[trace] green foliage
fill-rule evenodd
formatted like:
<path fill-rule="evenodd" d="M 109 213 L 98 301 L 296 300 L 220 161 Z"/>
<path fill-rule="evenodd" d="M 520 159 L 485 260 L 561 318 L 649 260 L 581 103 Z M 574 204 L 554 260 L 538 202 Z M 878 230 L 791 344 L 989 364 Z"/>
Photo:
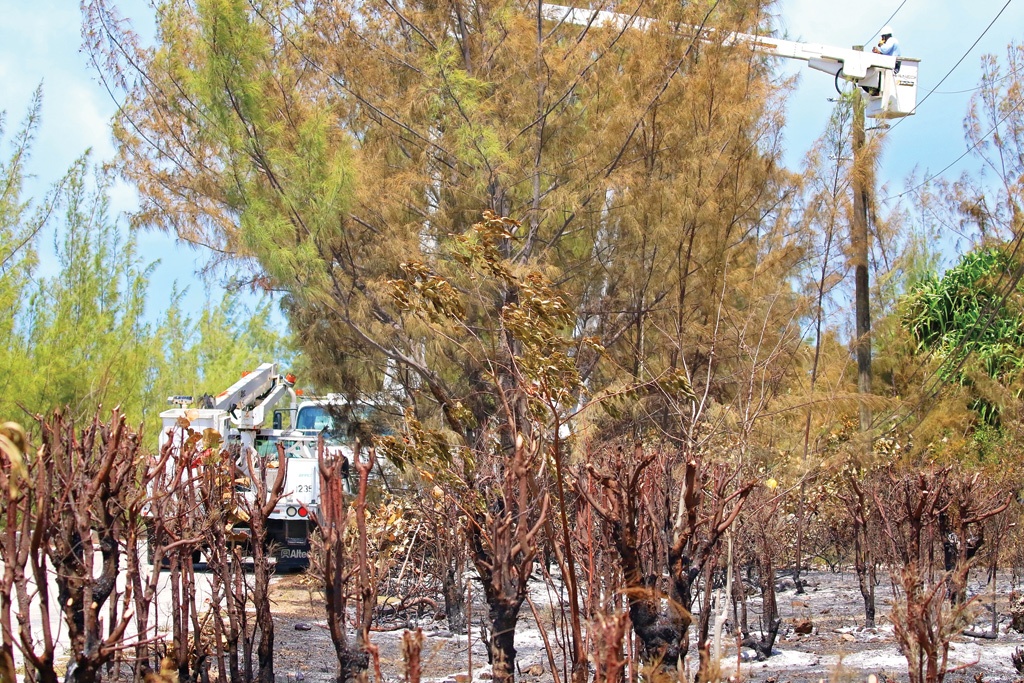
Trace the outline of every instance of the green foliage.
<path fill-rule="evenodd" d="M 933 275 L 924 279 L 909 292 L 902 304 L 902 321 L 915 341 L 917 353 L 932 353 L 938 365 L 937 375 L 944 381 L 977 388 L 985 377 L 1005 387 L 1015 383 L 1024 365 L 1024 291 L 1016 274 L 1020 267 L 1000 248 L 986 248 L 969 253 L 940 278 Z M 998 422 L 999 408 L 991 398 L 976 391 L 970 400 L 971 407 L 990 425 Z"/>
<path fill-rule="evenodd" d="M 27 352 L 18 325 L 18 315 L 24 308 L 29 295 L 32 275 L 37 263 L 35 244 L 36 236 L 45 223 L 48 215 L 46 202 L 33 213 L 31 202 L 23 198 L 23 188 L 26 174 L 25 165 L 30 154 L 31 144 L 38 130 L 42 91 L 37 88 L 22 126 L 9 141 L 5 139 L 7 117 L 5 112 L 0 112 L 0 142 L 11 149 L 0 165 L 0 336 L 8 341 L 0 347 L 0 368 L 4 369 L 0 383 L 0 396 L 16 395 L 26 368 L 21 364 Z"/>
<path fill-rule="evenodd" d="M 270 303 L 263 302 L 250 311 L 238 294 L 227 293 L 220 302 L 209 302 L 196 321 L 181 312 L 181 292 L 172 289 L 163 318 L 155 323 L 146 322 L 145 309 L 154 264 L 146 264 L 138 254 L 137 233 L 112 215 L 109 204 L 110 175 L 91 171 L 88 153 L 82 156 L 42 200 L 23 197 L 24 167 L 37 128 L 41 94 L 38 90 L 23 127 L 11 143 L 12 154 L 0 168 L 0 253 L 4 259 L 0 274 L 0 328 L 8 342 L 0 353 L 0 414 L 10 417 L 68 407 L 72 419 L 91 416 L 100 405 L 109 410 L 118 405 L 132 422 L 144 421 L 153 434 L 169 394 L 217 393 L 237 379 L 239 373 L 267 360 L 286 361 L 291 354 L 272 322 Z M 55 260 L 37 275 L 36 240 L 44 224 L 55 232 Z"/>
<path fill-rule="evenodd" d="M 917 342 L 919 351 L 933 350 L 943 362 L 940 374 L 945 380 L 963 383 L 968 375 L 961 366 L 970 356 L 992 378 L 1002 381 L 1007 380 L 1019 372 L 1024 362 L 1021 351 L 1024 346 L 1024 316 L 1020 307 L 1022 290 L 1013 272 L 1020 266 L 1013 263 L 1002 249 L 990 248 L 966 254 L 956 266 L 939 278 L 934 276 L 925 279 L 910 292 L 905 301 L 903 320 Z"/>
<path fill-rule="evenodd" d="M 149 363 L 148 330 L 142 319 L 150 268 L 140 263 L 134 234 L 124 235 L 110 214 L 107 196 L 109 180 L 102 176 L 95 178 L 95 187 L 90 187 L 88 156 L 84 156 L 75 163 L 63 181 L 63 190 L 55 200 L 61 218 L 57 224 L 57 274 L 40 279 L 26 310 L 28 362 L 35 376 L 19 395 L 24 404 L 41 408 L 69 406 L 73 416 L 88 416 L 98 404 L 112 408 L 119 403 L 128 414 L 140 415 L 146 367 Z"/>
<path fill-rule="evenodd" d="M 267 6 L 257 9 L 243 0 L 201 0 L 192 7 L 170 2 L 177 10 L 160 13 L 161 47 L 152 57 L 156 86 L 170 85 L 168 106 L 180 120 L 160 124 L 183 127 L 191 138 L 189 152 L 211 176 L 203 181 L 203 192 L 170 193 L 154 206 L 144 200 L 143 219 L 156 226 L 175 222 L 181 237 L 207 245 L 217 244 L 230 254 L 257 259 L 275 286 L 286 284 L 293 296 L 304 297 L 326 286 L 329 269 L 324 253 L 337 238 L 338 216 L 348 211 L 352 177 L 349 147 L 329 108 L 317 100 L 317 89 L 302 59 L 288 60 L 289 45 L 303 37 L 281 26 L 286 10 Z M 164 177 L 168 188 L 181 185 L 183 163 L 165 167 L 161 158 L 150 171 Z M 176 223 L 175 206 L 179 201 L 192 204 L 188 223 Z M 215 233 L 205 231 L 213 204 L 224 214 L 214 218 Z M 158 137 L 169 133 L 166 127 L 150 133 Z"/>

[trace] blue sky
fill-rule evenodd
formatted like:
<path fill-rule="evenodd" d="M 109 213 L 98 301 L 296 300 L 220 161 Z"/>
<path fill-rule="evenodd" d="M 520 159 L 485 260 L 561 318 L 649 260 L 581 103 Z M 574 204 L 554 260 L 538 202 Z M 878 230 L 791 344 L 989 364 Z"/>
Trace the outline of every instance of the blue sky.
<path fill-rule="evenodd" d="M 1003 55 L 1010 40 L 1024 41 L 1024 0 L 979 0 L 969 3 L 958 0 L 859 1 L 783 0 L 776 8 L 780 30 L 787 31 L 791 39 L 848 47 L 857 44 L 874 45 L 878 38 L 877 32 L 889 18 L 905 56 L 920 58 L 918 112 L 888 132 L 880 173 L 891 194 L 903 191 L 903 181 L 916 167 L 920 173 L 940 171 L 964 152 L 963 120 L 971 92 L 959 92 L 977 87 L 980 74 L 980 57 L 985 54 Z M 828 117 L 832 105 L 825 100 L 835 93 L 831 77 L 803 68 L 799 89 L 790 97 L 787 163 L 795 165 Z M 971 164 L 966 158 L 944 175 L 957 176 Z M 921 100 L 949 73 L 948 77 L 926 101 Z M 800 70 L 799 63 L 793 61 L 787 70 Z"/>
<path fill-rule="evenodd" d="M 960 92 L 977 86 L 981 54 L 1003 53 L 1009 40 L 1024 38 L 1024 0 L 979 0 L 969 4 L 951 0 L 859 1 L 783 0 L 774 8 L 776 23 L 790 39 L 848 47 L 854 44 L 874 44 L 878 30 L 889 18 L 906 56 L 922 58 L 919 100 L 952 70 L 947 79 L 914 115 L 889 132 L 879 178 L 889 186 L 880 190 L 881 197 L 903 191 L 903 180 L 916 168 L 920 175 L 941 170 L 965 151 L 962 123 L 970 92 Z M 23 116 L 34 88 L 42 81 L 45 93 L 41 128 L 29 167 L 37 179 L 29 191 L 40 194 L 47 184 L 57 179 L 86 148 L 92 147 L 95 162 L 112 158 L 113 149 L 107 124 L 115 105 L 93 76 L 80 49 L 78 0 L 0 0 L 0 108 L 8 113 L 8 136 Z M 832 107 L 827 98 L 835 96 L 831 77 L 808 69 L 798 62 L 779 63 L 786 73 L 801 73 L 799 87 L 788 97 L 787 164 L 796 168 L 806 150 L 825 125 Z M 206 295 L 193 275 L 204 259 L 204 255 L 180 244 L 167 235 L 150 231 L 140 235 L 141 252 L 146 260 L 162 260 L 153 277 L 149 316 L 159 316 L 174 281 L 191 288 L 185 308 L 197 311 Z M 122 0 L 118 3 L 126 15 L 144 18 L 148 15 L 144 0 Z M 128 209 L 134 204 L 132 189 L 118 185 L 113 196 L 115 208 Z M 966 159 L 945 173 L 956 177 L 972 163 Z M 980 41 L 954 70 L 954 66 L 981 35 Z M 986 28 L 1002 9 L 1002 13 L 986 34 Z"/>
<path fill-rule="evenodd" d="M 108 123 L 116 108 L 113 101 L 97 80 L 81 50 L 79 0 L 0 0 L 0 109 L 7 112 L 5 139 L 9 139 L 18 128 L 38 83 L 43 83 L 42 121 L 32 152 L 29 170 L 35 176 L 26 191 L 28 196 L 41 196 L 48 186 L 59 179 L 75 160 L 87 149 L 92 148 L 92 162 L 98 163 L 111 159 L 115 154 Z M 206 297 L 204 286 L 194 275 L 206 260 L 204 255 L 163 233 L 147 230 L 139 235 L 140 254 L 146 262 L 161 261 L 152 276 L 147 315 L 157 320 L 169 304 L 172 285 L 189 289 L 184 300 L 184 309 L 194 312 L 201 310 Z M 112 206 L 119 211 L 129 210 L 136 205 L 135 192 L 131 187 L 119 182 L 112 190 Z M 127 16 L 140 17 L 144 26 L 148 4 L 140 0 L 122 0 L 117 3 Z M 46 257 L 52 249 L 52 233 L 42 235 L 40 275 L 52 275 L 53 260 Z M 220 294 L 212 296 L 218 302 Z"/>

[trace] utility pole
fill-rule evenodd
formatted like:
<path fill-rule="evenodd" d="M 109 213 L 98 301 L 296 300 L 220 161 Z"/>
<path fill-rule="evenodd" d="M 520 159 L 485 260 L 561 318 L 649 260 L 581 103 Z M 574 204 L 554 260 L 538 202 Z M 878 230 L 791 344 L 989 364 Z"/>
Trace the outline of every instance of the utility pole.
<path fill-rule="evenodd" d="M 860 428 L 863 436 L 871 430 L 872 412 L 867 399 L 872 390 L 871 353 L 871 330 L 868 269 L 869 261 L 869 238 L 867 210 L 869 201 L 870 160 L 865 153 L 865 103 L 860 88 L 855 88 L 852 148 L 853 156 L 852 184 L 854 195 L 851 234 L 852 259 L 855 269 L 855 344 L 858 372 L 858 392 L 861 396 L 860 407 Z M 854 46 L 854 50 L 862 51 L 864 46 Z"/>
<path fill-rule="evenodd" d="M 865 102 L 861 89 L 855 86 L 853 101 L 852 145 L 853 165 L 851 177 L 854 196 L 852 222 L 850 231 L 851 259 L 855 268 L 855 347 L 858 370 L 858 393 L 860 397 L 860 431 L 864 441 L 863 447 L 869 454 L 871 447 L 868 436 L 871 428 L 872 412 L 867 398 L 872 392 L 870 299 L 869 284 L 869 235 L 867 215 L 871 179 L 870 168 L 871 161 L 864 149 L 866 141 L 865 118 Z M 797 516 L 796 568 L 794 575 L 797 594 L 805 593 L 801 576 L 805 514 L 806 479 L 801 479 Z M 806 433 L 803 460 L 805 474 L 807 466 Z M 853 46 L 854 51 L 863 51 L 863 46 Z M 808 414 L 807 429 L 810 429 L 810 414 Z"/>
<path fill-rule="evenodd" d="M 872 412 L 869 401 L 872 387 L 871 358 L 871 328 L 869 290 L 869 257 L 870 247 L 867 212 L 873 181 L 871 153 L 865 149 L 865 99 L 860 88 L 855 88 L 852 142 L 853 161 L 852 184 L 854 196 L 851 230 L 851 252 L 855 273 L 855 343 L 858 371 L 858 391 L 860 399 L 860 429 L 862 442 L 858 449 L 866 464 L 872 451 L 870 433 L 872 422 Z M 864 603 L 866 625 L 873 626 L 875 609 L 874 594 L 874 560 L 866 540 L 868 532 L 867 519 L 852 511 L 855 563 L 859 587 Z M 857 483 L 858 473 L 851 473 L 848 480 L 849 494 L 854 502 L 860 500 L 862 492 Z M 853 455 L 853 464 L 858 464 L 859 456 Z M 863 46 L 854 46 L 854 50 L 863 50 Z"/>

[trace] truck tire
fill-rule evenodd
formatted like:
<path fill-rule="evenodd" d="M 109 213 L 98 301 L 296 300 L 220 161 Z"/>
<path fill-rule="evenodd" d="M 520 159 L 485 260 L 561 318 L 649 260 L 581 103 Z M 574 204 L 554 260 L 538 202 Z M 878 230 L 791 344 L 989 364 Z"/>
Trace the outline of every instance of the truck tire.
<path fill-rule="evenodd" d="M 158 544 L 158 540 L 156 537 L 156 530 L 153 524 L 146 522 L 146 538 L 147 560 L 152 567 L 154 561 Z"/>
<path fill-rule="evenodd" d="M 155 530 L 151 524 L 147 524 L 146 551 L 147 549 L 147 561 L 149 565 L 153 566 L 156 554 L 156 548 L 160 545 L 160 541 Z M 201 564 L 202 559 L 202 552 L 199 548 L 192 552 L 192 561 L 193 565 Z M 169 558 L 164 556 L 157 570 L 163 569 L 169 565 Z"/>

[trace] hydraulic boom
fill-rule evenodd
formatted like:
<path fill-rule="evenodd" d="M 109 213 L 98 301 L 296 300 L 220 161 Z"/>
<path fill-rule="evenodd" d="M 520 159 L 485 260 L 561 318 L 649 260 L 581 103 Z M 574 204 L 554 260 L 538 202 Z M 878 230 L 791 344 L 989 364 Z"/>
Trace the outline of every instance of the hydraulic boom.
<path fill-rule="evenodd" d="M 866 93 L 866 116 L 883 119 L 899 118 L 913 114 L 916 106 L 919 59 L 883 55 L 875 53 L 811 43 L 803 43 L 750 34 L 731 32 L 724 35 L 722 42 L 727 45 L 745 46 L 766 54 L 808 62 L 809 67 L 856 84 Z M 548 20 L 576 25 L 621 29 L 627 28 L 646 29 L 654 23 L 654 19 L 601 10 L 583 9 L 544 3 L 541 9 L 542 15 Z M 714 29 L 685 26 L 704 40 L 712 40 L 716 33 Z"/>

